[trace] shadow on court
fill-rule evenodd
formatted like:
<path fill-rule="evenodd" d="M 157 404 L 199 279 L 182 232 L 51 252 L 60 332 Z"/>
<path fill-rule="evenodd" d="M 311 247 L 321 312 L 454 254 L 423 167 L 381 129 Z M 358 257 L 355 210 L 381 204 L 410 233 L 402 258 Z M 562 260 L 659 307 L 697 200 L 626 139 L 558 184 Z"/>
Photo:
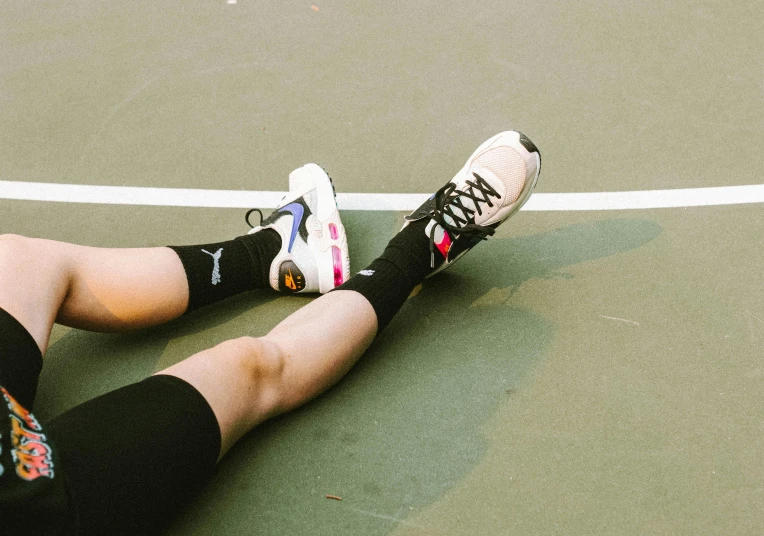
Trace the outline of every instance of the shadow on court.
<path fill-rule="evenodd" d="M 387 534 L 398 523 L 408 524 L 407 516 L 434 503 L 477 465 L 487 448 L 484 431 L 498 407 L 510 399 L 546 353 L 554 337 L 554 326 L 537 312 L 512 306 L 512 294 L 525 282 L 535 278 L 574 277 L 561 271 L 567 267 L 637 248 L 659 236 L 662 228 L 654 222 L 636 219 L 616 219 L 568 226 L 531 236 L 492 239 L 490 247 L 484 246 L 436 279 L 426 282 L 352 371 L 338 386 L 304 408 L 267 423 L 241 441 L 220 465 L 216 477 L 167 534 Z M 72 330 L 50 347 L 36 411 L 41 417 L 53 415 L 78 402 L 146 376 L 222 339 L 247 333 L 261 333 L 304 303 L 305 299 L 274 298 L 270 293 L 252 293 L 160 328 L 129 335 L 98 335 Z M 350 213 L 343 216 L 355 242 L 350 241 L 356 270 L 379 252 L 378 229 L 366 214 Z M 393 214 L 380 215 L 386 227 L 393 228 Z M 326 494 L 342 496 L 342 502 L 325 499 Z"/>

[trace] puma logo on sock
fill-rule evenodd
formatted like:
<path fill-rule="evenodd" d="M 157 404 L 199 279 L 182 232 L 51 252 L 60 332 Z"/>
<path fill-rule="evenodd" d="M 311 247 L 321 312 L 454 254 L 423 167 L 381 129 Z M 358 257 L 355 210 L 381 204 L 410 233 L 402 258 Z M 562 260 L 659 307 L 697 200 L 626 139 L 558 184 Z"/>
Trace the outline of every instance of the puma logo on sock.
<path fill-rule="evenodd" d="M 213 258 L 214 264 L 211 281 L 212 285 L 217 285 L 221 280 L 219 268 L 219 260 L 223 252 L 223 248 L 221 248 L 213 254 L 203 249 L 201 251 L 209 255 Z"/>
<path fill-rule="evenodd" d="M 368 276 L 372 276 L 375 272 L 374 270 L 366 269 L 361 271 L 357 273 L 360 275 Z"/>

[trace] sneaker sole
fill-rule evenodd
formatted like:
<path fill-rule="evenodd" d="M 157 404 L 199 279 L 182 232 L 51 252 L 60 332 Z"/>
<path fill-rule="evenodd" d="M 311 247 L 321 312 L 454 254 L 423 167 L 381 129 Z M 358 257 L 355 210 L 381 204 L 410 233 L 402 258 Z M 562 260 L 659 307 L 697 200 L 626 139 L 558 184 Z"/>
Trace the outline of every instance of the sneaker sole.
<path fill-rule="evenodd" d="M 308 246 L 315 257 L 317 262 L 319 279 L 319 287 L 318 291 L 322 294 L 327 293 L 346 281 L 350 274 L 350 265 L 346 231 L 341 221 L 336 199 L 336 192 L 331 178 L 325 170 L 316 164 L 308 164 L 300 169 L 309 174 L 311 183 L 309 187 L 305 188 L 303 194 L 315 189 L 317 196 L 317 207 L 315 218 L 321 233 L 310 231 L 308 241 Z"/>

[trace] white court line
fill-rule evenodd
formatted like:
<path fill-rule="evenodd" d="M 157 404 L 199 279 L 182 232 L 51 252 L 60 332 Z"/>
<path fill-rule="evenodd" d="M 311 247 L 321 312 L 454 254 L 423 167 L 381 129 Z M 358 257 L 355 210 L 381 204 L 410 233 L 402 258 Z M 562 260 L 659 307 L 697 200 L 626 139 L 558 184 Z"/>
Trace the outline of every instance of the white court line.
<path fill-rule="evenodd" d="M 0 181 L 0 199 L 80 203 L 161 206 L 229 208 L 276 208 L 285 192 L 267 191 L 219 190 L 85 185 L 6 181 Z M 764 203 L 764 184 L 756 185 L 620 192 L 564 193 L 535 193 L 522 209 L 530 211 L 577 211 L 642 209 L 711 206 L 735 204 Z M 418 207 L 430 194 L 338 193 L 338 202 L 340 209 L 347 210 L 409 211 Z"/>

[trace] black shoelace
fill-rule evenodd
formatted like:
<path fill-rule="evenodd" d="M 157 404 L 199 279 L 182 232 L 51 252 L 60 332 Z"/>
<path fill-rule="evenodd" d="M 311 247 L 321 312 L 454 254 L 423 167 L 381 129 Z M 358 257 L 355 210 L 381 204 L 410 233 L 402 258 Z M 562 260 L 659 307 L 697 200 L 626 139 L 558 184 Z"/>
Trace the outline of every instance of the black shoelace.
<path fill-rule="evenodd" d="M 467 180 L 468 189 L 456 191 L 456 184 L 449 182 L 434 195 L 435 206 L 433 210 L 432 217 L 444 230 L 452 232 L 457 235 L 463 235 L 469 238 L 484 240 L 496 232 L 492 227 L 475 224 L 475 214 L 482 215 L 484 211 L 480 204 L 485 204 L 489 207 L 495 206 L 491 198 L 501 199 L 501 195 L 479 175 L 473 172 L 476 181 Z M 433 224 L 430 234 L 431 267 L 434 268 L 434 241 L 435 227 Z M 464 205 L 462 201 L 468 198 L 473 201 L 474 209 Z M 445 216 L 449 216 L 454 223 L 447 223 Z M 457 214 L 457 210 L 462 214 Z"/>
<path fill-rule="evenodd" d="M 252 228 L 257 227 L 251 223 L 249 219 L 251 214 L 255 212 L 259 214 L 260 218 L 260 222 L 257 226 L 262 225 L 262 224 L 264 220 L 263 214 L 260 210 L 256 208 L 251 208 L 253 209 L 248 210 L 246 214 L 245 215 L 245 220 L 248 225 Z"/>

